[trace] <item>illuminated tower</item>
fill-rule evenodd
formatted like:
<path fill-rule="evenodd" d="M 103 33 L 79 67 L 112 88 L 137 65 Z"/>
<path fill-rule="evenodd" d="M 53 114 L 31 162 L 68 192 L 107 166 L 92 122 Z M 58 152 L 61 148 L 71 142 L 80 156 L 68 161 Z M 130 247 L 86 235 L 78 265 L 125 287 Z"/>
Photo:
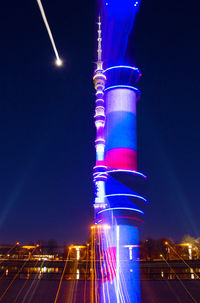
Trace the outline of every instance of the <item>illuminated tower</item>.
<path fill-rule="evenodd" d="M 139 249 L 139 230 L 144 221 L 144 211 L 148 201 L 143 196 L 143 189 L 146 176 L 137 171 L 137 139 L 136 122 L 137 102 L 140 96 L 140 92 L 137 87 L 137 83 L 141 75 L 139 69 L 133 66 L 127 65 L 125 54 L 128 38 L 140 1 L 118 0 L 101 1 L 101 5 L 103 32 L 101 28 L 100 18 L 98 24 L 98 55 L 97 68 L 94 75 L 94 81 L 96 92 L 96 100 L 95 123 L 97 131 L 95 144 L 96 148 L 96 165 L 94 169 L 94 180 L 96 191 L 94 204 L 95 218 L 96 239 L 99 249 L 99 254 L 101 278 L 99 297 L 99 302 L 110 302 L 114 303 L 129 302 L 140 303 L 140 294 Z"/>
<path fill-rule="evenodd" d="M 95 117 L 94 115 L 96 130 L 96 138 L 95 142 L 96 156 L 96 165 L 94 168 L 94 176 L 95 192 L 96 194 L 94 203 L 94 207 L 95 213 L 106 207 L 105 198 L 105 187 L 106 175 L 104 174 L 105 168 L 104 162 L 105 140 L 104 132 L 105 122 L 105 118 L 104 95 L 104 91 L 105 87 L 106 77 L 103 70 L 102 53 L 102 48 L 101 25 L 101 20 L 99 16 L 98 25 L 98 39 L 97 37 L 98 45 L 97 53 L 98 55 L 97 66 L 94 75 L 93 79 L 95 87 L 96 92 L 96 96 Z"/>

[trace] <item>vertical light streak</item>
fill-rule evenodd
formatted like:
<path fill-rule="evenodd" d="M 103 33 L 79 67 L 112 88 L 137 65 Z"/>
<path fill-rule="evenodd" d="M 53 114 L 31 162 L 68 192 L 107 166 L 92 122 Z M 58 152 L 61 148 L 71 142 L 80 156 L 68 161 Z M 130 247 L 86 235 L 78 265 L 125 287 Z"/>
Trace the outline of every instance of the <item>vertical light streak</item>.
<path fill-rule="evenodd" d="M 194 271 L 193 268 L 190 268 L 190 272 L 191 276 L 190 274 L 191 278 L 191 279 L 195 279 Z"/>
<path fill-rule="evenodd" d="M 120 227 L 118 224 L 116 227 L 116 280 L 117 284 L 116 291 L 117 303 L 125 302 L 124 296 L 123 293 L 123 289 L 126 289 L 126 283 L 123 288 L 122 283 L 120 277 Z"/>
<path fill-rule="evenodd" d="M 96 264 L 97 260 L 96 259 L 96 248 L 95 250 L 96 244 L 95 242 L 96 238 L 95 240 L 96 234 L 96 230 L 94 227 L 94 293 L 95 291 L 94 295 L 95 299 L 95 303 L 98 303 L 97 298 L 97 277 Z M 99 228 L 97 231 L 98 234 L 99 230 Z"/>
<path fill-rule="evenodd" d="M 126 303 L 124 300 L 123 291 L 121 283 L 120 274 L 120 265 L 118 268 L 118 272 L 119 274 L 117 279 L 117 246 L 116 248 L 116 253 L 115 257 L 113 253 L 107 257 L 110 257 L 111 255 L 111 258 L 107 259 L 109 274 L 110 276 L 114 277 L 113 282 L 114 284 L 115 296 L 120 300 L 116 302 L 119 303 Z M 107 235 L 106 241 L 107 239 L 107 243 L 106 247 L 111 247 L 113 246 L 113 242 L 111 242 L 111 237 L 108 237 Z M 118 244 L 119 242 L 119 229 L 117 232 L 117 229 L 115 227 L 116 233 L 118 233 L 118 236 L 115 237 L 116 241 L 118 238 Z M 112 226 L 117 226 L 118 228 L 120 227 L 115 224 Z M 116 247 L 117 245 L 117 240 L 116 242 Z M 114 258 L 116 259 L 114 263 Z M 119 257 L 119 261 L 120 263 L 120 259 Z M 115 266 L 114 268 L 114 264 L 115 262 Z M 118 246 L 119 248 L 119 243 Z M 118 264 L 120 264 L 119 262 Z M 119 253 L 119 250 L 118 251 Z M 107 284 L 108 286 L 108 283 Z M 111 299 L 112 301 L 112 298 Z"/>
<path fill-rule="evenodd" d="M 111 245 L 108 244 L 108 237 L 107 233 L 108 231 L 104 229 L 104 235 L 106 244 L 103 246 L 107 248 Z M 104 265 L 105 263 L 106 274 L 105 272 L 106 278 L 107 278 L 109 270 L 109 266 L 107 266 L 108 263 L 107 256 L 105 253 L 105 261 Z M 108 301 L 110 303 L 110 297 L 108 285 L 108 282 L 106 282 L 107 293 Z M 103 253 L 105 252 L 104 250 Z"/>
<path fill-rule="evenodd" d="M 94 229 L 92 229 L 92 234 L 91 249 L 91 280 L 90 295 L 90 302 L 93 303 L 94 303 Z"/>
<path fill-rule="evenodd" d="M 68 303 L 76 301 L 76 290 L 78 281 L 77 283 L 76 278 L 76 274 L 78 266 L 78 261 L 73 263 L 75 264 L 74 265 L 72 269 L 72 274 L 73 280 L 74 281 L 70 282 L 70 288 L 68 293 L 66 293 L 66 298 L 68 299 L 64 300 L 66 302 L 67 300 Z"/>
<path fill-rule="evenodd" d="M 117 244 L 116 259 L 116 272 L 117 286 L 116 293 L 117 299 L 117 303 L 120 303 L 119 296 L 119 235 L 120 237 L 119 232 L 119 227 L 117 224 L 116 229 L 116 240 Z"/>
<path fill-rule="evenodd" d="M 104 275 L 102 261 L 104 265 L 104 254 L 102 254 L 102 245 L 101 241 L 102 231 L 100 235 L 99 233 L 99 251 L 100 265 L 101 275 L 101 279 L 103 295 L 104 302 L 106 302 L 105 294 L 104 281 Z"/>
<path fill-rule="evenodd" d="M 108 248 L 107 249 L 105 254 L 107 263 L 108 273 L 108 281 L 110 280 L 112 281 L 113 279 L 115 283 L 116 269 L 116 250 L 114 254 L 113 251 L 113 250 L 111 245 L 110 245 L 106 247 Z M 115 268 L 114 266 L 115 264 Z"/>
<path fill-rule="evenodd" d="M 80 248 L 76 248 L 77 256 L 77 260 L 81 259 L 80 258 Z"/>
<path fill-rule="evenodd" d="M 132 247 L 129 248 L 129 252 L 130 260 L 134 259 L 133 258 L 132 249 Z"/>
<path fill-rule="evenodd" d="M 63 65 L 62 64 L 62 62 L 59 56 L 55 43 L 52 33 L 47 20 L 44 10 L 42 5 L 41 0 L 37 0 L 38 5 L 43 19 L 45 25 L 51 42 L 56 58 L 56 64 L 59 66 Z"/>
<path fill-rule="evenodd" d="M 86 294 L 87 280 L 87 276 L 88 276 L 87 274 L 88 270 L 89 256 L 89 245 L 87 242 L 86 251 L 86 265 L 85 276 L 84 291 L 84 303 L 86 302 Z"/>
<path fill-rule="evenodd" d="M 77 267 L 76 272 L 76 280 L 79 280 L 80 276 L 80 271 Z"/>
<path fill-rule="evenodd" d="M 121 291 L 120 289 L 122 296 L 121 294 L 121 299 L 123 299 L 123 302 L 126 303 L 131 303 L 129 294 L 127 288 L 125 278 L 123 272 L 119 273 L 121 274 L 121 279 L 120 277 L 121 286 L 120 284 L 121 289 Z"/>
<path fill-rule="evenodd" d="M 192 260 L 192 246 L 190 244 L 188 247 L 189 260 Z"/>

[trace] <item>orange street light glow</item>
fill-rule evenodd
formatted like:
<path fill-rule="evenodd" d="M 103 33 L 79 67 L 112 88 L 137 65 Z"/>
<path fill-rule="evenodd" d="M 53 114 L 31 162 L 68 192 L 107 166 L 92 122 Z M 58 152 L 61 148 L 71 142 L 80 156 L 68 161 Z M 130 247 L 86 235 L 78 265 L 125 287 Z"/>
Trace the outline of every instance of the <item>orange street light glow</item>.
<path fill-rule="evenodd" d="M 184 243 L 180 244 L 177 245 L 181 246 L 189 246 L 193 244 L 190 243 Z"/>
<path fill-rule="evenodd" d="M 92 225 L 91 228 L 92 229 L 102 229 L 100 228 L 105 229 L 110 229 L 110 226 L 107 224 L 100 224 L 96 225 Z"/>

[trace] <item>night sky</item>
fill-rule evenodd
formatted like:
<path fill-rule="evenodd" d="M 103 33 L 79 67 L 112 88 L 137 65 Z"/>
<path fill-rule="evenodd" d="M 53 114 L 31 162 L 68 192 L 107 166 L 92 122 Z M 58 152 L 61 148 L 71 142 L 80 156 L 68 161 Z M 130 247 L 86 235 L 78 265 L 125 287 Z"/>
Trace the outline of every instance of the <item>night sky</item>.
<path fill-rule="evenodd" d="M 1 143 L 0 156 L 0 243 L 19 241 L 26 243 L 37 240 L 54 238 L 60 243 L 83 243 L 88 239 L 93 213 L 93 196 L 92 169 L 95 162 L 95 152 L 94 148 L 95 130 L 93 121 L 94 109 L 94 92 L 92 78 L 95 59 L 95 1 L 42 1 L 60 54 L 64 61 L 64 68 L 57 68 L 54 64 L 55 57 L 36 1 L 20 1 L 5 1 L 1 3 L 0 18 L 0 35 L 1 39 L 0 58 L 0 139 Z M 200 106 L 200 44 L 199 33 L 200 29 L 199 8 L 187 0 L 164 1 L 152 0 L 143 0 L 136 21 L 134 32 L 130 39 L 137 66 L 141 69 L 143 76 L 139 84 L 143 96 L 138 104 L 138 139 L 139 171 L 148 175 L 148 197 L 150 204 L 142 237 L 168 237 L 180 241 L 185 233 L 195 237 L 200 237 L 200 200 L 199 196 L 200 146 L 200 128 L 199 124 Z"/>

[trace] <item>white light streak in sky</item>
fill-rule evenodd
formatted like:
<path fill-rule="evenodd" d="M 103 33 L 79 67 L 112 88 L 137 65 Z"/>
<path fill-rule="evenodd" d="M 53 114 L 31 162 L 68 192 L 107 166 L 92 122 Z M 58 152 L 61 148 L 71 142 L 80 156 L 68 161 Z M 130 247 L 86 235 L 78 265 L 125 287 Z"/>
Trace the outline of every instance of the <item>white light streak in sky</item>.
<path fill-rule="evenodd" d="M 45 25 L 51 42 L 56 58 L 55 64 L 58 66 L 62 66 L 63 63 L 59 56 L 55 43 L 52 33 L 47 20 L 44 10 L 42 5 L 41 0 L 37 0 L 38 5 L 43 19 Z"/>

